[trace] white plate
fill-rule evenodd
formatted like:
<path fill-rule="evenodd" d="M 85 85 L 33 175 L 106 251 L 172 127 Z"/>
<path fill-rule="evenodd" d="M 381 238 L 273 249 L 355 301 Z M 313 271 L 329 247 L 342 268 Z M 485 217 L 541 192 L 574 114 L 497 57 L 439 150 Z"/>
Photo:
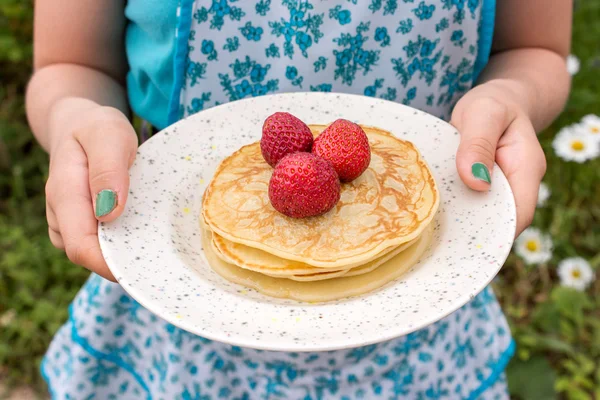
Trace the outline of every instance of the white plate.
<path fill-rule="evenodd" d="M 123 215 L 116 222 L 101 224 L 99 230 L 100 244 L 108 265 L 124 289 L 136 300 L 158 316 L 183 329 L 207 338 L 239 346 L 270 350 L 295 351 L 322 351 L 361 346 L 394 338 L 427 326 L 461 307 L 485 287 L 499 271 L 510 250 L 515 230 L 515 207 L 512 193 L 505 177 L 498 167 L 494 168 L 492 190 L 486 193 L 471 192 L 461 181 L 455 167 L 455 154 L 460 137 L 452 126 L 430 115 L 396 103 L 360 96 L 317 93 L 296 93 L 265 96 L 229 103 L 203 111 L 162 131 L 141 146 L 131 172 L 130 196 Z M 326 124 L 338 118 L 346 118 L 362 124 L 379 127 L 415 144 L 428 162 L 440 189 L 441 200 L 433 243 L 419 263 L 401 278 L 372 293 L 355 298 L 322 304 L 310 304 L 271 298 L 227 281 L 212 271 L 205 258 L 200 241 L 199 220 L 202 194 L 220 161 L 243 145 L 259 140 L 263 121 L 275 111 L 289 111 L 307 123 Z"/>

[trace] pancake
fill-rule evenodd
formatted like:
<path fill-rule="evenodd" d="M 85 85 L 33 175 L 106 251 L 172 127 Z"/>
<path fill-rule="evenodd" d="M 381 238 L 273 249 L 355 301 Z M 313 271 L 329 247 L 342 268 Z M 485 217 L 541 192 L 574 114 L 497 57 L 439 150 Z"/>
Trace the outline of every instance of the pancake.
<path fill-rule="evenodd" d="M 325 268 L 312 266 L 298 261 L 288 260 L 269 253 L 262 250 L 237 243 L 228 240 L 215 233 L 212 236 L 213 245 L 218 255 L 227 262 L 238 266 L 242 268 L 265 273 L 269 272 L 273 274 L 289 272 L 296 274 L 308 274 L 316 272 L 335 271 L 357 267 L 362 265 L 366 262 L 345 265 L 342 267 L 329 267 Z M 396 249 L 396 247 L 391 247 L 384 250 L 367 262 L 374 260 Z"/>
<path fill-rule="evenodd" d="M 267 273 L 263 273 L 264 275 L 280 279 L 288 279 L 293 281 L 304 282 L 309 282 L 320 281 L 345 276 L 349 270 L 338 270 L 340 271 L 318 272 L 309 274 L 297 275 L 282 276 L 272 275 Z"/>
<path fill-rule="evenodd" d="M 419 238 L 417 238 L 401 245 L 384 255 L 374 260 L 362 265 L 347 270 L 324 272 L 302 275 L 280 276 L 262 272 L 264 275 L 271 276 L 278 278 L 284 278 L 302 282 L 306 282 L 329 279 L 340 277 L 348 277 L 360 275 L 368 273 L 374 270 L 399 254 L 417 242 Z"/>
<path fill-rule="evenodd" d="M 369 272 L 399 253 L 415 242 L 416 238 L 397 247 L 385 250 L 372 260 L 366 263 L 357 265 L 343 269 L 328 269 L 315 267 L 295 261 L 287 260 L 283 259 L 260 250 L 237 244 L 226 240 L 213 233 L 211 244 L 217 256 L 227 263 L 246 269 L 261 273 L 270 276 L 284 278 L 301 281 L 307 281 L 327 279 L 340 276 L 352 276 Z M 232 256 L 231 249 L 241 249 L 237 256 Z M 246 259 L 242 256 L 240 259 L 239 254 L 246 254 Z"/>
<path fill-rule="evenodd" d="M 412 267 L 420 258 L 428 248 L 433 234 L 433 226 L 428 226 L 414 244 L 390 259 L 374 270 L 370 272 L 356 276 L 335 278 L 324 280 L 308 282 L 300 282 L 288 279 L 276 278 L 241 268 L 225 262 L 215 254 L 211 244 L 212 240 L 210 231 L 202 229 L 202 241 L 206 257 L 213 270 L 222 277 L 227 280 L 258 291 L 265 295 L 278 298 L 286 298 L 310 303 L 331 301 L 360 295 L 377 289 L 398 278 Z"/>
<path fill-rule="evenodd" d="M 268 196 L 268 185 L 273 169 L 263 160 L 258 142 L 245 146 L 223 161 L 206 191 L 203 201 L 203 220 L 211 231 L 230 241 L 263 251 L 284 259 L 296 261 L 315 267 L 346 270 L 348 265 L 360 265 L 374 259 L 386 249 L 393 249 L 418 237 L 433 219 L 439 204 L 439 193 L 431 173 L 414 145 L 375 128 L 365 128 L 371 147 L 371 165 L 356 181 L 342 185 L 341 201 L 330 212 L 318 217 L 299 219 L 289 218 L 276 211 L 271 205 Z M 318 135 L 326 126 L 311 126 L 314 135 Z"/>
<path fill-rule="evenodd" d="M 222 246 L 223 241 L 213 232 L 211 242 L 212 248 L 216 255 L 224 261 L 228 263 L 242 268 L 272 276 L 283 277 L 296 275 L 298 276 L 319 274 L 345 272 L 350 268 L 319 268 L 295 261 L 283 259 L 260 250 L 248 247 L 247 252 L 252 255 L 252 262 L 248 262 L 231 256 L 231 254 L 227 252 L 227 248 Z M 270 262 L 274 262 L 274 266 L 269 265 Z"/>

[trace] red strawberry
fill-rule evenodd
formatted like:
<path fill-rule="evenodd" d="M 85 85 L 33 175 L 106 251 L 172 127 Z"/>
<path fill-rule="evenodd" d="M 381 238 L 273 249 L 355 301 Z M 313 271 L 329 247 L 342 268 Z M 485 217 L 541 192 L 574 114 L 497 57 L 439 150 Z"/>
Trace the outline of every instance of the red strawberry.
<path fill-rule="evenodd" d="M 285 155 L 297 152 L 310 152 L 313 144 L 313 136 L 308 126 L 298 118 L 286 112 L 277 112 L 268 117 L 264 123 L 262 131 L 262 136 L 260 144 L 262 154 L 266 162 L 274 168 Z"/>
<path fill-rule="evenodd" d="M 360 126 L 344 119 L 338 119 L 325 129 L 314 141 L 312 152 L 318 155 L 328 161 L 332 164 L 342 182 L 349 182 L 359 177 L 369 166 L 371 157 L 370 148 L 367 136 Z"/>
<path fill-rule="evenodd" d="M 332 209 L 340 199 L 340 181 L 334 169 L 328 162 L 313 154 L 304 152 L 298 152 L 284 157 L 275 168 L 269 184 L 269 198 L 274 208 L 285 215 L 294 218 L 301 218 L 320 215 Z"/>

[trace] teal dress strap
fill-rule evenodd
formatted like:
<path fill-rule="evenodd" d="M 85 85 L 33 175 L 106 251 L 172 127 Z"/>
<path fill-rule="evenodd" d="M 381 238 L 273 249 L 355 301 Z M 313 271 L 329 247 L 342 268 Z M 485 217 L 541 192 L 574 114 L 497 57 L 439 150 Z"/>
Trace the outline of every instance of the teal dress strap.
<path fill-rule="evenodd" d="M 166 127 L 168 123 L 167 112 L 174 86 L 175 78 L 174 64 L 176 48 L 174 39 L 177 26 L 177 12 L 178 0 L 128 0 L 125 10 L 127 25 L 125 35 L 125 46 L 129 69 L 127 76 L 127 88 L 130 105 L 133 111 L 159 129 Z"/>

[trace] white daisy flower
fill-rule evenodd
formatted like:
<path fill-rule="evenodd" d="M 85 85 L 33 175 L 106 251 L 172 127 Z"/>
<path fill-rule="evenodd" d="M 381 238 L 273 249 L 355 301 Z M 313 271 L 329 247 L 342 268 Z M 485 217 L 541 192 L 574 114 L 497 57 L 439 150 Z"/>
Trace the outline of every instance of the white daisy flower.
<path fill-rule="evenodd" d="M 540 207 L 546 206 L 545 205 L 551 193 L 550 189 L 547 184 L 541 182 L 539 187 L 537 201 L 537 206 Z"/>
<path fill-rule="evenodd" d="M 584 132 L 577 126 L 568 126 L 561 129 L 555 137 L 552 143 L 554 150 L 559 157 L 566 161 L 574 161 L 580 163 L 596 158 L 600 153 L 600 141 L 593 140 L 592 136 Z"/>
<path fill-rule="evenodd" d="M 561 284 L 581 291 L 585 290 L 594 279 L 594 273 L 589 263 L 581 257 L 574 257 L 572 258 L 568 258 L 561 261 L 558 266 L 558 273 Z"/>
<path fill-rule="evenodd" d="M 519 256 L 528 264 L 539 264 L 544 263 L 550 260 L 552 256 L 552 241 L 549 235 L 543 233 L 538 229 L 533 227 L 529 227 L 521 233 L 515 242 L 514 247 L 515 252 Z"/>
<path fill-rule="evenodd" d="M 566 62 L 567 70 L 569 74 L 574 75 L 578 73 L 580 68 L 580 61 L 577 56 L 570 54 L 567 58 Z"/>
<path fill-rule="evenodd" d="M 592 114 L 590 114 L 583 117 L 581 121 L 580 128 L 595 139 L 596 141 L 600 141 L 600 117 Z"/>

